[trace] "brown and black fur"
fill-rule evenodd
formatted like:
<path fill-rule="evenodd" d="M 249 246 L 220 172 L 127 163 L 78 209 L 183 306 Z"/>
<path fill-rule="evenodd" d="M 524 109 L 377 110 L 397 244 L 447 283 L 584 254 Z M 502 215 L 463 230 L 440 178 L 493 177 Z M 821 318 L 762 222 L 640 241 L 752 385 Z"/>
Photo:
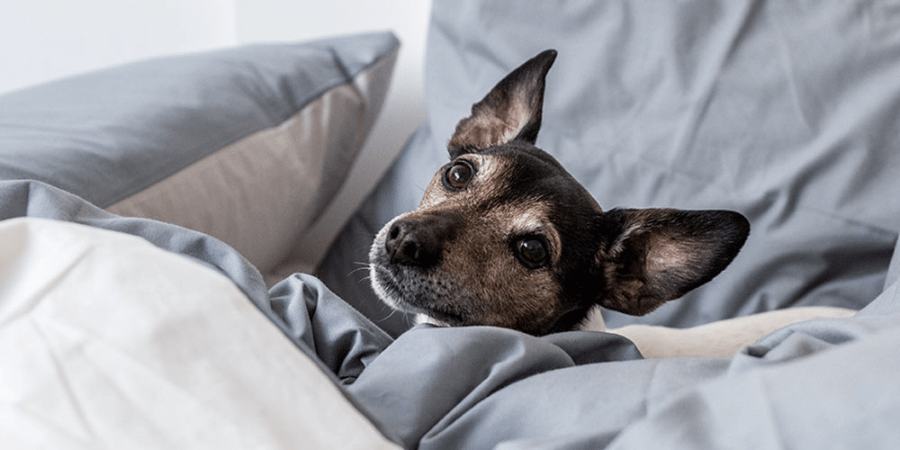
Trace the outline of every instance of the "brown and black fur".
<path fill-rule="evenodd" d="M 749 234 L 749 222 L 737 212 L 713 210 L 691 211 L 668 209 L 615 209 L 604 212 L 590 194 L 550 155 L 534 145 L 540 128 L 545 78 L 557 54 L 550 49 L 529 60 L 498 83 L 484 99 L 472 106 L 472 115 L 460 121 L 448 145 L 451 161 L 439 170 L 427 188 L 420 207 L 389 222 L 377 236 L 370 253 L 372 284 L 381 299 L 396 308 L 425 315 L 440 323 L 453 326 L 490 325 L 505 327 L 536 335 L 576 329 L 596 305 L 630 314 L 643 315 L 712 279 L 734 259 Z"/>

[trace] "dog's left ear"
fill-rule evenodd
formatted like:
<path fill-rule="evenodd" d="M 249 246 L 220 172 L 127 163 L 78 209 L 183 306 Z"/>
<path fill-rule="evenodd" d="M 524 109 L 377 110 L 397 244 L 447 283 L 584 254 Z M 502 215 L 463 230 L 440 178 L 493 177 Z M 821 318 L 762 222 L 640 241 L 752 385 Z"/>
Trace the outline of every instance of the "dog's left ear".
<path fill-rule="evenodd" d="M 715 277 L 735 258 L 749 234 L 750 224 L 743 215 L 730 211 L 690 211 L 667 209 L 647 209 L 637 210 L 615 209 L 600 215 L 599 219 L 602 233 L 610 237 L 596 254 L 596 263 L 605 278 L 606 288 L 605 297 L 599 300 L 600 306 L 632 315 L 642 315 L 650 312 L 665 302 L 678 298 Z"/>
<path fill-rule="evenodd" d="M 540 128 L 546 76 L 557 55 L 556 50 L 546 50 L 526 62 L 505 77 L 480 101 L 472 106 L 471 115 L 459 122 L 448 146 L 451 158 L 455 158 L 461 154 L 472 152 L 518 140 L 534 144 Z"/>

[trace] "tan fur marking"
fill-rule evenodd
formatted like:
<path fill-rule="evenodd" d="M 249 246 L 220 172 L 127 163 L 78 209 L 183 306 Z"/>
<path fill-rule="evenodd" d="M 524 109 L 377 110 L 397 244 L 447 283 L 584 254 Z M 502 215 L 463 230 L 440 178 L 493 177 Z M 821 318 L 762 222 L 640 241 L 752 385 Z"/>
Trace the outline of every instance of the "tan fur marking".
<path fill-rule="evenodd" d="M 506 165 L 502 161 L 492 157 L 478 154 L 467 154 L 463 157 L 472 162 L 476 169 L 475 177 L 468 188 L 459 192 L 447 192 L 442 185 L 443 171 L 439 171 L 432 179 L 424 194 L 423 198 L 417 211 L 423 211 L 433 208 L 441 208 L 451 205 L 458 205 L 462 202 L 472 202 L 491 194 L 503 188 L 502 183 L 498 178 L 497 174 L 502 173 L 506 170 Z"/>
<path fill-rule="evenodd" d="M 438 172 L 432 179 L 425 191 L 425 192 L 419 206 L 416 211 L 426 210 L 434 207 L 447 199 L 448 197 L 447 193 L 441 188 L 441 178 L 444 174 L 442 172 Z"/>
<path fill-rule="evenodd" d="M 542 234 L 548 241 L 551 248 L 551 257 L 553 261 L 558 261 L 561 256 L 561 240 L 557 231 L 549 219 L 547 213 L 549 206 L 543 203 L 535 203 L 530 208 L 523 210 L 527 205 L 511 205 L 498 213 L 506 217 L 508 235 Z"/>

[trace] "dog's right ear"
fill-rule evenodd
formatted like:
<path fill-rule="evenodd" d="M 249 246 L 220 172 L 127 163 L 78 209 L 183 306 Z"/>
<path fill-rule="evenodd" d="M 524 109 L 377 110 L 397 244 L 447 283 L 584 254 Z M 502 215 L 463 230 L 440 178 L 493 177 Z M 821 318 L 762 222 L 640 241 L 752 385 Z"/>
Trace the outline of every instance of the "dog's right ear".
<path fill-rule="evenodd" d="M 480 101 L 472 106 L 471 115 L 459 122 L 448 146 L 451 158 L 517 140 L 521 140 L 533 144 L 537 137 L 541 123 L 543 98 L 545 87 L 545 78 L 557 55 L 556 50 L 546 50 L 526 62 L 505 77 Z"/>
<path fill-rule="evenodd" d="M 603 307 L 633 315 L 642 315 L 650 312 L 667 301 L 678 298 L 715 277 L 735 258 L 748 237 L 750 225 L 747 219 L 738 212 L 715 210 L 635 209 L 614 209 L 600 215 L 601 232 L 607 238 L 595 256 L 595 263 L 605 279 L 605 295 L 597 301 Z"/>

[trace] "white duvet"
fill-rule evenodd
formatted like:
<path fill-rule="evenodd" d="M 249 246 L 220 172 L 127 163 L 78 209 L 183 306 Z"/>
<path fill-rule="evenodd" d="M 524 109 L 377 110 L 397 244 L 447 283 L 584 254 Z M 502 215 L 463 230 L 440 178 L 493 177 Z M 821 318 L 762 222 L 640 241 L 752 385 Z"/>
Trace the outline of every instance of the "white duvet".
<path fill-rule="evenodd" d="M 112 449 L 161 448 L 273 449 L 278 448 L 394 448 L 342 395 L 322 371 L 279 332 L 226 277 L 189 259 L 160 250 L 140 238 L 74 224 L 37 219 L 15 219 L 0 223 L 0 448 L 108 448 Z"/>

